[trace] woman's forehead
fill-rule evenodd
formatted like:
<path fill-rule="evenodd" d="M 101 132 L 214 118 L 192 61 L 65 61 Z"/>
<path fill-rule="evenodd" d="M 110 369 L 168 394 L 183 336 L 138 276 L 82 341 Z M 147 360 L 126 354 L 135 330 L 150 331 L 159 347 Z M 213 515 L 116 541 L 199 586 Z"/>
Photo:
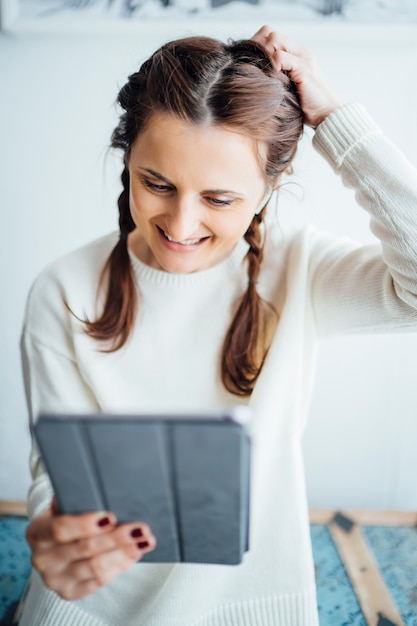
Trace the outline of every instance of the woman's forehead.
<path fill-rule="evenodd" d="M 156 166 L 172 171 L 186 167 L 193 171 L 199 167 L 209 168 L 213 171 L 238 178 L 246 176 L 265 178 L 261 163 L 266 156 L 266 145 L 256 141 L 238 128 L 224 125 L 207 123 L 201 124 L 196 124 L 168 113 L 156 112 L 149 119 L 145 127 L 137 137 L 131 149 L 131 158 L 142 163 L 151 162 Z"/>

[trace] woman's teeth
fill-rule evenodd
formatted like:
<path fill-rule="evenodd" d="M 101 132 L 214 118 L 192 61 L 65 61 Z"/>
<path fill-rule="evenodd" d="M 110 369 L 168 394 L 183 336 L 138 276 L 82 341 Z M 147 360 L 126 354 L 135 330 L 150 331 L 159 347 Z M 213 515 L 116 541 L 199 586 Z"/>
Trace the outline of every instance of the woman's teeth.
<path fill-rule="evenodd" d="M 201 239 L 199 238 L 195 239 L 191 239 L 182 241 L 176 240 L 169 235 L 164 231 L 163 231 L 165 236 L 169 241 L 183 245 L 192 245 L 198 243 Z"/>

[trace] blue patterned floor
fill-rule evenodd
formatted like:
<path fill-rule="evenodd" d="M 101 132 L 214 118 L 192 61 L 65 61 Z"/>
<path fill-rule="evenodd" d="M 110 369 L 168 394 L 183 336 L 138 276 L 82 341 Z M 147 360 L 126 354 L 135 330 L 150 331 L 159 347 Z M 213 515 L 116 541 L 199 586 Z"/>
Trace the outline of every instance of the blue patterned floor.
<path fill-rule="evenodd" d="M 313 547 L 313 552 L 316 574 L 318 607 L 320 619 L 320 626 L 366 626 L 366 622 L 340 558 L 332 539 L 329 531 L 325 525 L 313 525 L 310 527 Z"/>
<path fill-rule="evenodd" d="M 417 626 L 417 528 L 373 526 L 361 527 L 364 536 L 373 553 L 381 573 L 406 626 Z M 366 622 L 328 529 L 323 525 L 311 525 L 311 531 L 314 561 L 316 569 L 317 591 L 320 621 L 320 626 L 366 626 Z"/>
<path fill-rule="evenodd" d="M 417 528 L 369 526 L 363 528 L 364 535 L 372 549 L 382 574 L 403 617 L 406 626 L 417 626 Z M 320 619 L 320 626 L 366 626 L 365 620 L 327 527 L 323 525 L 311 525 L 311 531 L 318 592 L 318 603 Z M 9 626 L 13 609 L 23 591 L 30 569 L 30 554 L 24 536 L 27 520 L 15 517 L 0 518 L 0 626 Z"/>
<path fill-rule="evenodd" d="M 23 592 L 30 570 L 30 550 L 24 539 L 25 530 L 28 523 L 26 519 L 15 517 L 5 517 L 0 519 L 0 626 L 9 626 L 18 600 Z"/>
<path fill-rule="evenodd" d="M 363 528 L 364 536 L 372 549 L 384 579 L 399 610 L 403 617 L 406 626 L 417 626 L 417 528 L 410 528 L 369 526 Z"/>

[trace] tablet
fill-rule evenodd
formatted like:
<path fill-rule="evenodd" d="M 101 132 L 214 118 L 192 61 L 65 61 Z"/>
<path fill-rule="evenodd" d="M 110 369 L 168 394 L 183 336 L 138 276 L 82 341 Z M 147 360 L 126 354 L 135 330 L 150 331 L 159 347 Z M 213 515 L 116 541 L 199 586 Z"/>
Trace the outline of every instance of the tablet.
<path fill-rule="evenodd" d="M 120 522 L 147 522 L 157 540 L 157 547 L 139 562 L 184 562 L 230 564 L 239 564 L 249 547 L 250 439 L 239 412 L 231 411 L 223 414 L 151 415 L 80 414 L 75 415 L 41 414 L 34 426 L 34 434 L 54 490 L 60 513 L 75 514 L 98 510 L 111 510 Z"/>

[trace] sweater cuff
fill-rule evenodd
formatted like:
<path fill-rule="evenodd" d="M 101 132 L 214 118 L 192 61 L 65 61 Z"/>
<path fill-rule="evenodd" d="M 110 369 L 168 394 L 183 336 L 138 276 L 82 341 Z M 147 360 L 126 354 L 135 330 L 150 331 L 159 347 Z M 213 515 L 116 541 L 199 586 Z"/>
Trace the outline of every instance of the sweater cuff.
<path fill-rule="evenodd" d="M 330 164 L 336 170 L 340 168 L 347 154 L 359 143 L 361 143 L 369 137 L 376 134 L 381 134 L 382 132 L 378 125 L 374 122 L 363 105 L 359 103 L 348 103 L 336 109 L 331 113 L 327 117 L 317 128 L 313 140 L 313 146 Z"/>

